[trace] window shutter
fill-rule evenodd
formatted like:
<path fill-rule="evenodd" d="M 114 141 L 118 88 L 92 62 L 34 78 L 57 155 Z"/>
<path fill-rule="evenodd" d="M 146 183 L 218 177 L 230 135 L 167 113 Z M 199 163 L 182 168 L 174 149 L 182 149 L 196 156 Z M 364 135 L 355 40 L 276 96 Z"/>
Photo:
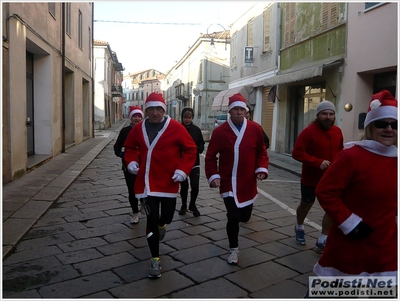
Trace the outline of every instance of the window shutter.
<path fill-rule="evenodd" d="M 330 9 L 330 27 L 336 26 L 338 23 L 338 3 L 330 3 L 331 8 Z"/>
<path fill-rule="evenodd" d="M 284 43 L 283 47 L 287 47 L 295 42 L 295 13 L 296 3 L 286 3 L 285 6 L 285 24 L 284 39 Z"/>
<path fill-rule="evenodd" d="M 253 19 L 249 21 L 247 25 L 247 46 L 253 46 L 254 34 L 254 21 Z"/>
<path fill-rule="evenodd" d="M 269 8 L 263 12 L 264 30 L 263 52 L 270 50 L 270 19 L 271 9 Z"/>
<path fill-rule="evenodd" d="M 323 31 L 328 29 L 338 24 L 338 3 L 322 3 L 322 11 L 321 24 L 321 28 Z"/>

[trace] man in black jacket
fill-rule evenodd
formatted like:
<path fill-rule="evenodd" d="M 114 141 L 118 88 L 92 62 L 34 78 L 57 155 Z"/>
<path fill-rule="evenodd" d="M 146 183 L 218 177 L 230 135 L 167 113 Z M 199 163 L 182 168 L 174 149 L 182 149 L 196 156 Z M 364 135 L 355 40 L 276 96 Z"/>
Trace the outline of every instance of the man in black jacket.
<path fill-rule="evenodd" d="M 183 108 L 181 115 L 182 123 L 189 133 L 193 139 L 197 147 L 197 155 L 195 164 L 190 174 L 189 175 L 191 191 L 191 197 L 190 201 L 189 208 L 187 208 L 187 201 L 189 186 L 189 182 L 187 177 L 181 184 L 180 194 L 182 201 L 182 205 L 178 215 L 184 215 L 188 209 L 192 212 L 195 217 L 200 216 L 200 213 L 195 204 L 199 191 L 200 169 L 200 160 L 199 155 L 204 151 L 204 147 L 205 143 L 200 128 L 193 124 L 194 111 L 190 108 Z"/>

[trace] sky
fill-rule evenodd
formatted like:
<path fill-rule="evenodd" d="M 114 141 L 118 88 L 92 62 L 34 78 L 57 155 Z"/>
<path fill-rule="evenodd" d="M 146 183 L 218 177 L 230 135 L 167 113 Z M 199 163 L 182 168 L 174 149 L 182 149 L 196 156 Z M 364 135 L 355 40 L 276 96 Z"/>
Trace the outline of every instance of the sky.
<path fill-rule="evenodd" d="M 124 74 L 139 72 L 148 69 L 152 69 L 165 73 L 171 69 L 185 54 L 189 48 L 193 45 L 202 33 L 211 33 L 230 29 L 229 25 L 252 6 L 255 2 L 249 1 L 94 1 L 94 39 L 108 42 L 112 51 L 116 52 L 119 61 L 125 69 Z"/>

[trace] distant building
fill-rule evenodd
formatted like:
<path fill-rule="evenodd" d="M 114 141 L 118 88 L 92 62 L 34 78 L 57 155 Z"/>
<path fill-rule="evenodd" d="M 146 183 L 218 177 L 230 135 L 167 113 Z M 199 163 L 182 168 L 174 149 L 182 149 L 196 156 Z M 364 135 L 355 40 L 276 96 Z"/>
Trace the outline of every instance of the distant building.
<path fill-rule="evenodd" d="M 214 124 L 216 116 L 225 110 L 221 108 L 215 109 L 213 107 L 214 98 L 218 95 L 220 91 L 227 89 L 229 80 L 230 36 L 229 30 L 225 30 L 206 34 L 201 34 L 192 46 L 182 58 L 167 73 L 163 82 L 163 89 L 165 92 L 165 98 L 167 102 L 167 112 L 173 118 L 180 121 L 180 113 L 184 107 L 191 107 L 194 111 L 195 115 L 193 121 L 196 124 L 204 131 L 211 132 L 214 128 Z"/>
<path fill-rule="evenodd" d="M 118 60 L 117 55 L 111 48 L 107 41 L 94 40 L 93 52 L 94 54 L 94 79 L 95 83 L 94 104 L 94 119 L 95 129 L 98 130 L 106 129 L 123 118 L 123 113 L 122 109 L 123 105 L 123 92 L 122 88 L 123 74 L 122 72 L 124 69 L 122 65 Z"/>
<path fill-rule="evenodd" d="M 92 91 L 93 83 L 92 70 L 93 8 L 91 2 L 73 2 L 69 3 L 53 2 L 2 2 L 3 54 L 3 96 L 3 184 L 17 179 L 36 166 L 64 152 L 69 146 L 80 143 L 85 139 L 93 136 L 93 121 L 92 117 L 93 103 Z"/>
<path fill-rule="evenodd" d="M 144 111 L 144 103 L 149 94 L 153 92 L 164 93 L 161 89 L 161 82 L 165 75 L 161 72 L 154 69 L 145 70 L 133 73 L 128 73 L 128 75 L 125 75 L 123 81 L 123 95 L 125 101 L 123 107 L 123 112 L 124 117 L 127 117 L 129 113 L 129 106 L 140 106 Z"/>

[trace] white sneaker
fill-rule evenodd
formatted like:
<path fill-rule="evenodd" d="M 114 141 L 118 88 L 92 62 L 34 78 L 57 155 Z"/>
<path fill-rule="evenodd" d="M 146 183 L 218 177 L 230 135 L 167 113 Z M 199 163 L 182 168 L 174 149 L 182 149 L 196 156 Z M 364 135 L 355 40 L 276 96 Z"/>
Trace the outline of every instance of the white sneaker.
<path fill-rule="evenodd" d="M 228 264 L 232 264 L 236 265 L 238 263 L 239 257 L 239 249 L 237 248 L 231 248 L 230 251 L 230 253 L 227 259 Z"/>
<path fill-rule="evenodd" d="M 131 220 L 130 221 L 131 224 L 138 224 L 139 222 L 139 220 L 138 213 L 134 213 L 132 216 Z"/>

